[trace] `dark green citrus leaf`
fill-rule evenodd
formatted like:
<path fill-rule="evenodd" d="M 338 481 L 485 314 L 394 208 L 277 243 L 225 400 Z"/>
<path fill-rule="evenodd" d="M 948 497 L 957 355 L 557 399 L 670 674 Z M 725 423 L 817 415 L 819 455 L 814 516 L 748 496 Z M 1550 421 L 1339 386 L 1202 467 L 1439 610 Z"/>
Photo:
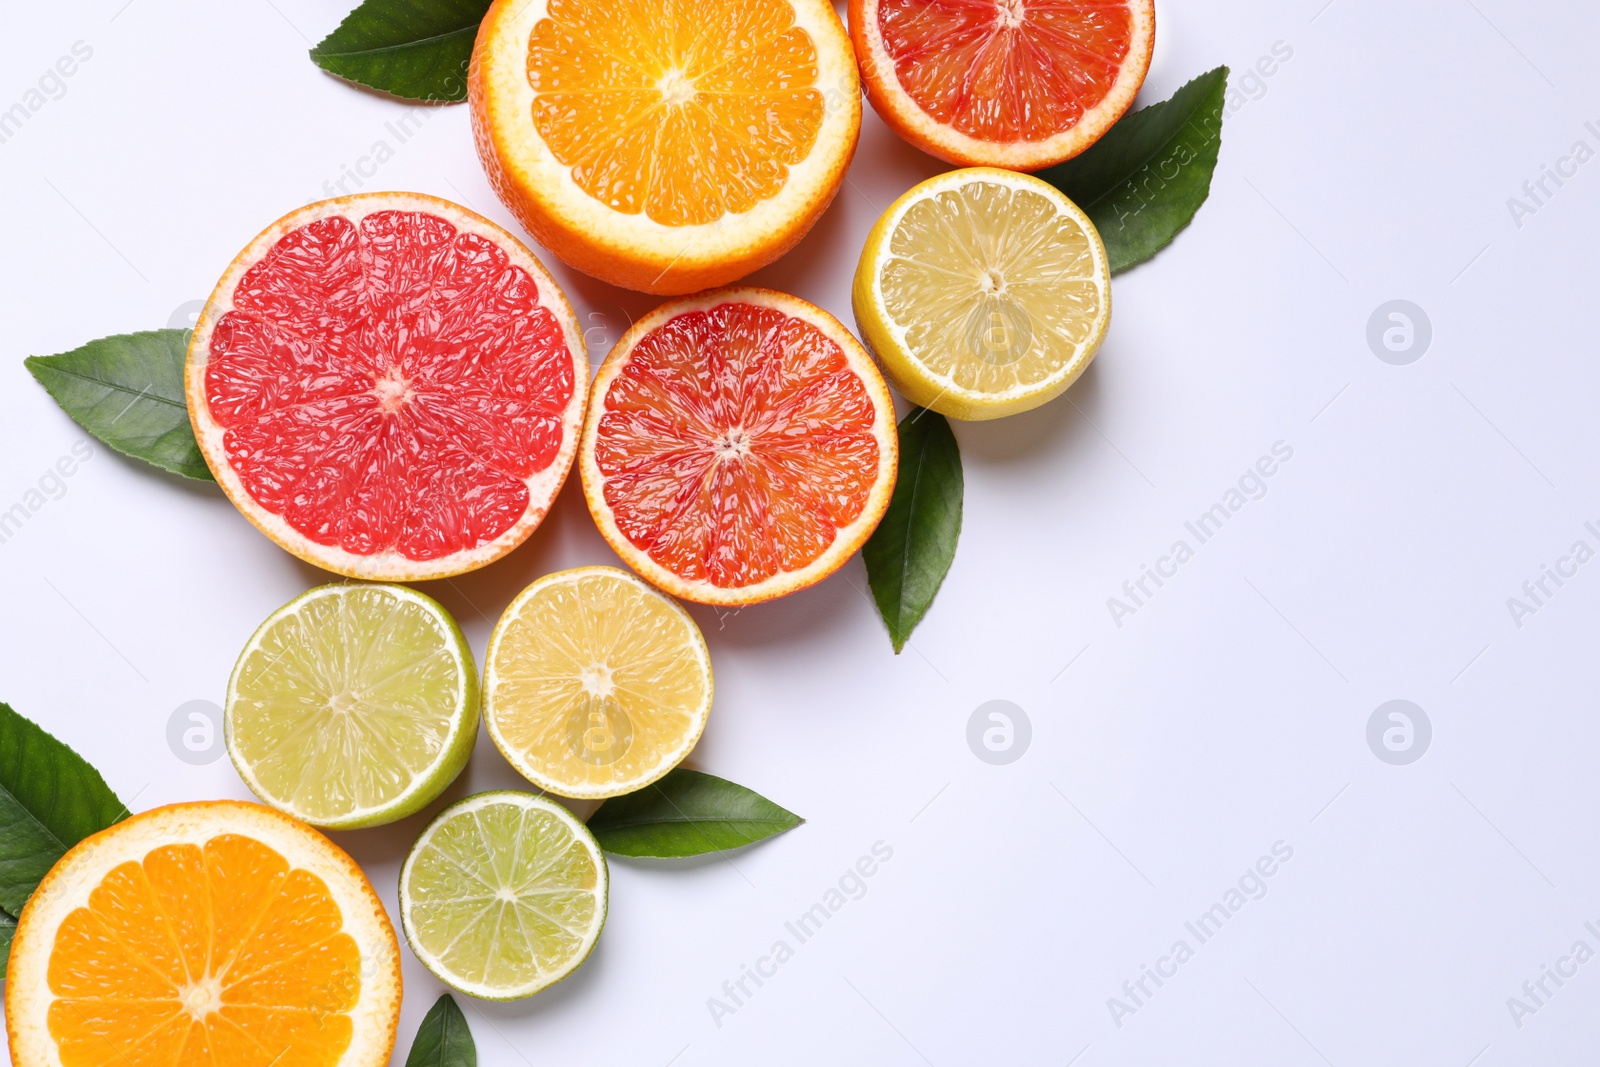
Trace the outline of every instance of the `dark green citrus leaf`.
<path fill-rule="evenodd" d="M 311 58 L 319 67 L 343 79 L 401 98 L 428 103 L 458 102 L 467 99 L 467 69 L 479 25 L 490 5 L 490 0 L 365 0 L 345 18 L 341 25 L 311 50 Z"/>
<path fill-rule="evenodd" d="M 435 1003 L 423 1020 L 406 1061 L 406 1067 L 478 1067 L 475 1044 L 463 1013 L 449 994 L 444 994 Z"/>
<path fill-rule="evenodd" d="M 944 416 L 917 407 L 899 423 L 899 465 L 896 485 L 887 513 L 862 550 L 875 602 L 887 625 L 897 655 L 928 610 L 954 558 L 961 527 L 964 483 L 959 448 Z"/>
<path fill-rule="evenodd" d="M 589 817 L 588 826 L 606 852 L 635 857 L 684 857 L 739 847 L 791 829 L 805 820 L 746 788 L 716 776 L 678 767 L 659 781 L 636 792 L 607 800 Z"/>
<path fill-rule="evenodd" d="M 184 372 L 189 335 L 188 330 L 168 329 L 105 337 L 63 354 L 27 357 L 24 364 L 64 410 L 90 434 L 117 451 L 184 477 L 208 481 L 213 479 L 194 437 L 186 406 Z"/>
<path fill-rule="evenodd" d="M 1036 175 L 1059 188 L 1091 217 L 1105 244 L 1112 272 L 1123 271 L 1153 256 L 1187 226 L 1208 196 L 1219 153 L 1228 68 L 1224 65 L 1200 76 L 1179 89 L 1172 98 L 1127 115 L 1082 155 Z"/>
<path fill-rule="evenodd" d="M 71 846 L 126 817 L 129 813 L 98 772 L 78 754 L 8 706 L 0 702 L 0 909 L 15 917 L 43 877 Z"/>
<path fill-rule="evenodd" d="M 7 970 L 10 946 L 14 935 L 16 924 L 16 918 L 0 910 L 0 980 L 4 980 Z"/>

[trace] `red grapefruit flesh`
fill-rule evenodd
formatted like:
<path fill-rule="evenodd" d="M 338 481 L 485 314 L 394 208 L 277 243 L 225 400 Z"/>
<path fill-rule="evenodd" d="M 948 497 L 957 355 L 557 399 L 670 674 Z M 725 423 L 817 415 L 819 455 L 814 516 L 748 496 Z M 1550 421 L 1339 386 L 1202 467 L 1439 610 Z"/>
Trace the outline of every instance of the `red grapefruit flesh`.
<path fill-rule="evenodd" d="M 917 147 L 958 165 L 1034 170 L 1072 158 L 1098 139 L 1132 104 L 1148 69 L 1154 38 L 1154 0 L 850 0 L 850 23 L 869 99 L 888 124 Z"/>
<path fill-rule="evenodd" d="M 570 468 L 585 399 L 587 371 L 575 315 L 549 275 L 520 242 L 485 219 L 444 200 L 412 194 L 375 193 L 312 204 L 278 221 L 240 254 L 212 295 L 191 340 L 187 378 L 189 407 L 197 438 L 215 476 L 242 512 L 283 547 L 320 567 L 354 577 L 401 581 L 445 577 L 484 565 L 521 543 L 541 520 Z"/>
<path fill-rule="evenodd" d="M 794 297 L 761 289 L 739 288 L 711 292 L 666 304 L 640 321 L 609 355 L 596 380 L 580 456 L 585 492 L 598 526 L 620 556 L 645 578 L 675 596 L 703 603 L 737 605 L 770 599 L 812 585 L 836 569 L 870 536 L 888 505 L 897 465 L 897 441 L 892 401 L 882 377 L 861 345 L 828 313 Z"/>

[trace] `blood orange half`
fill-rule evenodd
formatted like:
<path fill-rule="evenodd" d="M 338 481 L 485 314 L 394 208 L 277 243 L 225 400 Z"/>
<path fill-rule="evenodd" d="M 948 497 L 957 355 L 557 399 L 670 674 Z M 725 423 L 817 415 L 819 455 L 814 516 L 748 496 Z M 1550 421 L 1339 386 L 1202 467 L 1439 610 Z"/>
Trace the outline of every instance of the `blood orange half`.
<path fill-rule="evenodd" d="M 992 166 L 1030 172 L 1078 155 L 1105 133 L 1130 107 L 1148 71 L 1155 34 L 1154 0 L 849 0 L 850 27 L 868 98 L 885 122 L 916 147 L 958 166 Z"/>
<path fill-rule="evenodd" d="M 367 579 L 420 580 L 451 576 L 492 562 L 522 542 L 540 522 L 570 469 L 586 397 L 587 365 L 575 314 L 553 280 L 525 245 L 489 221 L 448 201 L 415 193 L 371 193 L 314 203 L 289 214 L 260 234 L 233 262 L 204 308 L 189 346 L 186 382 L 190 420 L 210 468 L 235 505 L 271 539 L 301 558 L 338 574 Z"/>
<path fill-rule="evenodd" d="M 795 297 L 759 288 L 731 288 L 672 301 L 640 320 L 611 352 L 597 376 L 584 430 L 580 466 L 586 497 L 600 530 L 622 558 L 646 579 L 678 597 L 709 604 L 740 605 L 771 599 L 810 586 L 834 571 L 867 539 L 887 508 L 896 474 L 897 442 L 892 401 L 883 379 L 863 347 L 827 312 Z"/>

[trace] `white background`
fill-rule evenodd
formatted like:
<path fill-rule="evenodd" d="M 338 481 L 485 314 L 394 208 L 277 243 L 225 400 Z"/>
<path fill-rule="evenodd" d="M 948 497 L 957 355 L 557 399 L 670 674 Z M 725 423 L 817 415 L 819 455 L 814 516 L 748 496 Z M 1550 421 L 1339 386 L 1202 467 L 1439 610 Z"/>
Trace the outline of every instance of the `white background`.
<path fill-rule="evenodd" d="M 1600 922 L 1595 639 L 1600 563 L 1590 563 L 1518 627 L 1506 602 L 1600 520 L 1595 291 L 1600 162 L 1591 163 L 1518 227 L 1506 202 L 1600 125 L 1594 9 L 1571 0 L 1166 0 L 1145 103 L 1224 61 L 1240 76 L 1281 41 L 1293 57 L 1234 99 L 1210 202 L 1169 250 L 1115 281 L 1115 323 L 1095 365 L 1062 401 L 999 423 L 956 426 L 966 469 L 965 525 L 955 566 L 910 649 L 894 657 L 857 561 L 806 594 L 727 616 L 696 608 L 717 669 L 717 707 L 691 765 L 741 781 L 808 818 L 797 831 L 725 858 L 675 864 L 614 860 L 610 923 L 593 958 L 564 985 L 519 1005 L 465 1004 L 484 1064 L 794 1064 L 1577 1064 L 1600 1038 L 1600 962 L 1591 962 L 1518 1027 L 1506 1002 Z M 0 150 L 0 511 L 18 501 L 82 435 L 23 370 L 22 358 L 180 319 L 254 233 L 388 141 L 395 154 L 364 186 L 438 193 L 512 226 L 481 175 L 463 106 L 435 110 L 403 146 L 386 130 L 408 107 L 329 79 L 304 54 L 341 19 L 351 0 L 88 0 L 12 6 L 0 37 L 0 110 L 81 40 L 94 55 Z M 100 450 L 0 551 L 0 697 L 82 751 L 132 807 L 248 794 L 226 759 L 195 768 L 168 751 L 167 719 L 184 701 L 220 699 L 237 650 L 270 610 L 328 577 L 275 548 L 214 492 Z M 850 322 L 847 284 L 866 230 L 896 195 L 944 167 L 898 142 L 869 111 L 847 188 L 800 248 L 752 280 L 811 299 Z M 542 529 L 507 561 L 428 590 L 457 614 L 479 653 L 497 613 L 537 574 L 614 558 L 594 530 L 574 477 Z M 1268 485 L 1119 629 L 1106 604 L 1280 440 L 1294 452 Z M 713 1022 L 714 998 L 881 839 L 894 858 L 735 1014 Z M 586 280 L 546 257 L 584 317 L 594 361 L 652 299 Z M 1432 349 L 1409 367 L 1381 363 L 1365 341 L 1368 316 L 1396 297 L 1417 302 L 1433 322 Z M 965 741 L 968 716 L 990 699 L 1012 700 L 1032 718 L 1032 747 L 1009 767 L 980 763 Z M 1365 741 L 1368 716 L 1389 699 L 1416 701 L 1434 725 L 1430 750 L 1409 767 L 1381 763 Z M 392 907 L 399 863 L 428 813 L 382 830 L 339 835 Z M 1184 930 L 1280 840 L 1294 855 L 1207 945 Z M 1117 1026 L 1107 1002 L 1182 937 L 1196 955 Z M 407 993 L 397 1063 L 440 986 L 405 952 Z M 486 741 L 448 797 L 519 782 Z"/>

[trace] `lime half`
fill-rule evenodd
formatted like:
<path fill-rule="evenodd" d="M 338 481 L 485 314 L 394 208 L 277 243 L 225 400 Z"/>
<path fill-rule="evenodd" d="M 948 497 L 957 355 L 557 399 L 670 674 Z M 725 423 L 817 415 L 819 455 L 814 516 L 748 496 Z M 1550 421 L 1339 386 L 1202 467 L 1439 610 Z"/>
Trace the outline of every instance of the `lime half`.
<path fill-rule="evenodd" d="M 479 693 L 474 661 L 462 632 L 444 608 L 431 598 L 401 586 L 344 584 L 314 588 L 276 611 L 252 636 L 233 671 L 226 698 L 225 731 L 229 754 L 246 784 L 266 803 L 315 826 L 350 829 L 389 823 L 414 813 L 436 798 L 465 767 L 477 734 Z"/>
<path fill-rule="evenodd" d="M 483 999 L 506 1000 L 532 996 L 565 978 L 587 958 L 601 934 L 607 911 L 608 871 L 602 850 L 586 826 L 557 803 L 537 795 L 508 791 L 477 794 L 446 808 L 419 837 L 402 867 L 399 892 L 400 915 L 405 935 L 415 955 L 436 977 L 462 993 Z"/>

